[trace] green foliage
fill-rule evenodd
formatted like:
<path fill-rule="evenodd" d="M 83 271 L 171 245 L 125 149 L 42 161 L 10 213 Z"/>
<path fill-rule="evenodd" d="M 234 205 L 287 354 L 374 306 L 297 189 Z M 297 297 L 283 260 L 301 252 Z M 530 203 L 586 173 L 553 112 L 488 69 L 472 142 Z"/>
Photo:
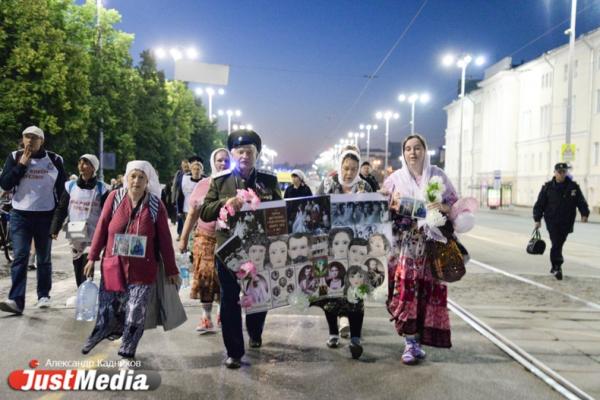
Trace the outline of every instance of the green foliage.
<path fill-rule="evenodd" d="M 217 132 L 215 125 L 209 122 L 204 108 L 183 82 L 167 82 L 149 51 L 144 51 L 140 56 L 139 65 L 134 66 L 130 51 L 134 36 L 114 28 L 121 18 L 116 10 L 101 9 L 98 17 L 95 0 L 88 0 L 82 5 L 75 4 L 70 0 L 1 0 L 0 6 L 0 156 L 6 155 L 16 147 L 24 128 L 32 124 L 40 126 L 46 134 L 46 147 L 64 156 L 68 171 L 75 172 L 78 156 L 84 153 L 97 153 L 100 129 L 104 134 L 104 151 L 116 153 L 117 170 L 104 172 L 109 177 L 123 172 L 128 160 L 144 159 L 154 164 L 163 183 L 175 172 L 181 159 L 198 153 L 207 163 L 212 149 L 223 144 L 225 137 Z"/>

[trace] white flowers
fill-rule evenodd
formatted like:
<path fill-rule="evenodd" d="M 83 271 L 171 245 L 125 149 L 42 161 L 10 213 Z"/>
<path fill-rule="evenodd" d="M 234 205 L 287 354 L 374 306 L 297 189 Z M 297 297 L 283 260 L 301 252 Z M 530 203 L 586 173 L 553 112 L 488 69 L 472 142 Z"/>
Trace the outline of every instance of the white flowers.
<path fill-rule="evenodd" d="M 446 189 L 445 185 L 442 178 L 438 176 L 434 176 L 430 178 L 424 192 L 425 198 L 428 203 L 440 203 L 444 200 L 442 196 Z M 438 209 L 428 209 L 426 216 L 426 224 L 431 227 L 436 227 L 443 226 L 446 222 L 446 218 Z"/>

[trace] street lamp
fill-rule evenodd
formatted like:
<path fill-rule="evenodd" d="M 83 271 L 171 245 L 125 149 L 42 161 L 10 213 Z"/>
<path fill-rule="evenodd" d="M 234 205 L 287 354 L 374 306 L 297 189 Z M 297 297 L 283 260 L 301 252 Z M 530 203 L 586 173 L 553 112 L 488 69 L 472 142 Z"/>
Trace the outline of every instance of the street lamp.
<path fill-rule="evenodd" d="M 413 93 L 409 95 L 401 94 L 398 97 L 398 101 L 404 103 L 402 102 L 407 102 L 411 104 L 411 118 L 410 122 L 411 128 L 411 135 L 415 134 L 415 105 L 419 100 L 422 104 L 426 104 L 430 99 L 429 93 Z"/>
<path fill-rule="evenodd" d="M 253 128 L 254 127 L 250 124 L 233 124 L 232 127 L 233 130 L 252 130 Z"/>
<path fill-rule="evenodd" d="M 366 160 L 369 161 L 370 155 L 370 136 L 371 130 L 377 130 L 379 126 L 369 124 L 365 125 L 360 123 L 359 128 L 361 130 L 366 130 L 367 132 L 367 141 L 366 156 Z"/>
<path fill-rule="evenodd" d="M 218 110 L 218 115 L 220 116 L 227 115 L 228 120 L 227 124 L 228 128 L 228 134 L 232 133 L 231 132 L 232 127 L 231 120 L 234 115 L 237 117 L 241 116 L 241 111 L 239 110 L 233 110 L 229 109 L 227 110 Z"/>
<path fill-rule="evenodd" d="M 169 48 L 167 51 L 165 48 L 161 47 L 154 49 L 154 53 L 157 58 L 162 60 L 166 58 L 169 54 L 173 60 L 177 61 L 184 58 L 184 57 L 191 60 L 196 60 L 199 56 L 199 52 L 193 47 L 189 47 L 185 48 L 178 46 Z"/>
<path fill-rule="evenodd" d="M 261 151 L 261 155 L 264 157 L 270 158 L 270 162 L 271 164 L 270 169 L 274 171 L 274 159 L 278 154 L 276 151 L 265 145 L 264 144 Z"/>
<path fill-rule="evenodd" d="M 461 92 L 459 96 L 461 100 L 460 109 L 460 122 L 458 158 L 458 194 L 462 194 L 462 141 L 463 131 L 464 109 L 465 82 L 467 66 L 473 61 L 473 57 L 469 54 L 463 54 L 458 58 L 451 54 L 448 54 L 443 57 L 442 62 L 444 66 L 449 67 L 453 65 L 461 69 Z M 482 66 L 485 62 L 485 58 L 481 55 L 476 57 L 474 61 L 477 66 Z"/>
<path fill-rule="evenodd" d="M 209 120 L 211 123 L 213 119 L 212 106 L 212 99 L 215 94 L 222 95 L 226 94 L 225 93 L 224 89 L 220 88 L 216 90 L 210 87 L 206 87 L 208 88 L 196 88 L 195 91 L 196 95 L 200 96 L 205 93 L 208 97 L 208 112 Z"/>
<path fill-rule="evenodd" d="M 376 112 L 375 116 L 377 120 L 385 119 L 385 155 L 384 174 L 387 173 L 388 163 L 388 159 L 389 137 L 389 127 L 390 119 L 395 119 L 396 121 L 399 117 L 399 113 L 388 110 L 386 111 L 382 111 Z"/>
<path fill-rule="evenodd" d="M 351 141 L 350 143 L 353 144 L 358 148 L 358 138 L 364 138 L 364 133 L 362 132 L 348 132 L 348 136 Z M 353 140 L 351 139 L 354 138 Z"/>

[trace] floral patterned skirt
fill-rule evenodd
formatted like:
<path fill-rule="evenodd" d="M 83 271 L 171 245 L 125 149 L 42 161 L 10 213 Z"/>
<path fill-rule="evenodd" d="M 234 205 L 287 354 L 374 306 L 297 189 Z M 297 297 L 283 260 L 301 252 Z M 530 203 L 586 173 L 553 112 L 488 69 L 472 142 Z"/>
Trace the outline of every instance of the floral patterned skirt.
<path fill-rule="evenodd" d="M 425 254 L 425 235 L 419 229 L 413 229 L 404 233 L 399 243 L 399 253 L 393 275 L 393 290 L 388 303 L 388 309 L 397 331 L 401 335 L 418 335 L 421 344 L 444 348 L 451 348 L 451 335 L 449 317 L 447 306 L 447 286 L 432 277 Z"/>
<path fill-rule="evenodd" d="M 190 290 L 190 298 L 195 299 L 199 299 L 203 303 L 211 303 L 219 300 L 220 288 L 215 262 L 215 258 L 214 254 L 216 245 L 216 237 L 197 232 L 194 242 L 193 251 L 193 263 L 194 265 L 193 278 Z"/>

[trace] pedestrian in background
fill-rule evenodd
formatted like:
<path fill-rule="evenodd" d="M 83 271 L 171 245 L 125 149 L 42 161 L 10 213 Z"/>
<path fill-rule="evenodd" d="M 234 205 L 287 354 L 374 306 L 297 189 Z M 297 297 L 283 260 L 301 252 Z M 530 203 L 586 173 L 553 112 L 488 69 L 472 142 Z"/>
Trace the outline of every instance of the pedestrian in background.
<path fill-rule="evenodd" d="M 220 325 L 220 318 L 217 314 L 217 328 L 212 320 L 212 307 L 214 301 L 219 301 L 220 286 L 216 269 L 214 256 L 216 244 L 216 222 L 205 222 L 200 219 L 200 208 L 209 189 L 212 179 L 219 176 L 229 169 L 230 163 L 230 154 L 226 148 L 218 148 L 212 152 L 210 159 L 211 171 L 211 177 L 203 179 L 195 188 L 190 197 L 189 209 L 179 243 L 179 252 L 184 253 L 188 247 L 188 237 L 195 228 L 195 236 L 193 248 L 193 261 L 194 267 L 193 278 L 190 290 L 190 298 L 200 300 L 203 311 L 201 319 L 196 327 L 196 331 L 201 333 L 214 332 Z"/>
<path fill-rule="evenodd" d="M 176 264 L 171 234 L 169 228 L 166 209 L 160 199 L 160 185 L 157 174 L 151 164 L 147 161 L 135 160 L 127 164 L 123 188 L 110 193 L 103 208 L 92 242 L 85 270 L 86 277 L 93 277 L 95 263 L 102 255 L 100 287 L 98 301 L 98 310 L 95 327 L 82 348 L 82 353 L 86 354 L 104 339 L 116 339 L 122 335 L 122 341 L 117 354 L 126 360 L 134 358 L 138 344 L 144 332 L 146 313 L 152 289 L 161 270 L 158 262 L 163 262 L 168 284 L 176 284 L 179 272 Z M 143 243 L 141 257 L 138 250 L 131 252 L 129 243 Z"/>
<path fill-rule="evenodd" d="M 94 232 L 103 206 L 109 191 L 107 184 L 97 179 L 96 174 L 99 167 L 99 160 L 94 154 L 83 154 L 78 161 L 79 178 L 75 181 L 69 181 L 65 183 L 65 188 L 53 216 L 50 232 L 52 237 L 56 240 L 66 218 L 68 217 L 68 222 L 78 222 L 85 228 L 75 236 L 67 229 L 66 235 L 71 245 L 75 280 L 78 287 L 85 281 L 84 268 L 87 261 L 87 255 L 85 251 L 91 244 Z"/>
<path fill-rule="evenodd" d="M 37 266 L 37 282 L 38 308 L 46 308 L 50 306 L 50 292 L 52 284 L 52 273 L 50 227 L 54 210 L 62 194 L 67 176 L 64 169 L 62 157 L 44 148 L 44 132 L 36 126 L 31 126 L 22 131 L 24 149 L 13 152 L 7 157 L 0 179 L 0 185 L 4 191 L 14 191 L 10 216 L 10 225 L 14 254 L 14 260 L 11 266 L 12 285 L 7 300 L 0 302 L 0 310 L 21 315 L 25 306 L 25 299 L 28 264 L 32 239 L 35 243 Z"/>
<path fill-rule="evenodd" d="M 556 164 L 554 168 L 554 177 L 542 186 L 533 210 L 534 225 L 536 229 L 540 228 L 543 217 L 552 243 L 550 254 L 551 268 L 550 272 L 558 281 L 563 279 L 562 265 L 564 261 L 562 253 L 563 246 L 569 233 L 573 232 L 573 228 L 576 217 L 577 208 L 581 215 L 581 222 L 586 223 L 590 212 L 586 201 L 578 184 L 568 175 L 569 165 L 561 162 Z"/>
<path fill-rule="evenodd" d="M 373 191 L 378 191 L 380 188 L 376 178 L 371 173 L 371 165 L 369 161 L 364 161 L 361 166 L 360 173 L 360 177 L 369 183 Z"/>
<path fill-rule="evenodd" d="M 306 184 L 306 179 L 304 174 L 300 169 L 296 169 L 291 172 L 292 184 L 285 189 L 284 198 L 294 198 L 312 196 L 312 192 L 310 188 Z"/>
<path fill-rule="evenodd" d="M 393 221 L 392 227 L 397 248 L 399 252 L 394 272 L 389 271 L 392 278 L 393 292 L 388 301 L 388 310 L 392 317 L 398 334 L 405 338 L 405 346 L 401 359 L 404 364 L 412 365 L 425 358 L 426 354 L 421 345 L 445 348 L 451 348 L 451 336 L 450 323 L 447 306 L 447 287 L 445 283 L 434 278 L 431 273 L 428 258 L 425 251 L 426 241 L 430 240 L 424 226 L 411 217 L 405 217 L 399 213 L 399 197 L 406 197 L 425 201 L 424 192 L 431 178 L 436 177 L 441 178 L 446 188 L 441 202 L 429 204 L 428 208 L 436 209 L 443 215 L 448 215 L 452 205 L 457 201 L 457 194 L 450 180 L 440 168 L 430 165 L 430 160 L 425 139 L 420 135 L 415 134 L 407 137 L 402 144 L 402 168 L 396 171 L 383 182 L 384 190 L 391 194 L 390 210 Z"/>
<path fill-rule="evenodd" d="M 179 194 L 181 187 L 182 180 L 184 175 L 188 174 L 190 171 L 189 161 L 185 159 L 181 161 L 180 168 L 176 173 L 172 183 L 171 193 L 172 199 L 171 198 L 172 203 L 176 205 L 177 225 L 177 240 L 179 240 L 183 228 L 184 220 L 182 215 L 183 211 L 178 207 L 178 202 Z"/>

